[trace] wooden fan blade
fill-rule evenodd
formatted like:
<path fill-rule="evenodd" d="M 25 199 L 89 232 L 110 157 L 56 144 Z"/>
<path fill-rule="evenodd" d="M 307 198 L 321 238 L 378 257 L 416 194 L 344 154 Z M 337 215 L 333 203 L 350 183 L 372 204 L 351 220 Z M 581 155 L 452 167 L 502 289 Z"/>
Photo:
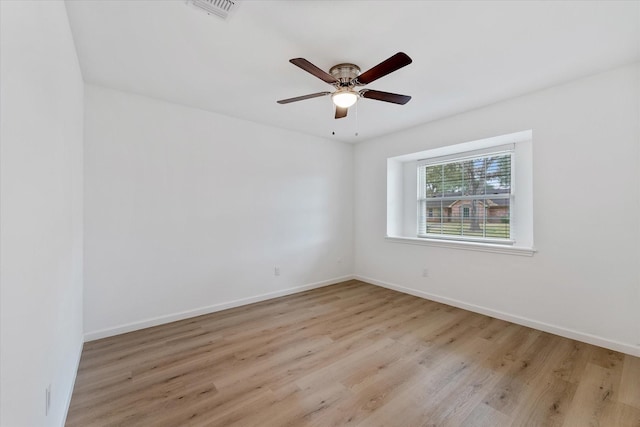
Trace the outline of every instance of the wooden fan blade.
<path fill-rule="evenodd" d="M 348 108 L 345 108 L 336 106 L 335 117 L 335 119 L 343 118 L 347 116 L 348 110 Z"/>
<path fill-rule="evenodd" d="M 365 98 L 388 102 L 403 105 L 407 103 L 411 98 L 411 96 L 397 94 L 374 90 L 365 90 L 360 91 L 360 95 Z"/>
<path fill-rule="evenodd" d="M 287 99 L 279 100 L 276 102 L 280 104 L 285 104 L 298 101 L 314 98 L 328 95 L 332 92 L 318 92 L 320 93 L 316 93 L 297 97 Z"/>
<path fill-rule="evenodd" d="M 412 59 L 403 52 L 399 52 L 391 57 L 358 76 L 356 80 L 359 84 L 366 85 L 401 68 L 412 63 Z"/>
<path fill-rule="evenodd" d="M 295 58 L 288 61 L 327 83 L 332 84 L 339 82 L 335 77 L 319 68 L 305 59 L 303 58 Z"/>

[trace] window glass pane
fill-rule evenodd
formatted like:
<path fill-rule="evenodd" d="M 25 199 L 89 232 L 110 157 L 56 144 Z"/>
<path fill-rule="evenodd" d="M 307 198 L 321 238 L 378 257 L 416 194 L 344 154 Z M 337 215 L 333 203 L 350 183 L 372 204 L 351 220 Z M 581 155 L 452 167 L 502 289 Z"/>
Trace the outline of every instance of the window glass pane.
<path fill-rule="evenodd" d="M 510 199 L 495 199 L 490 201 L 487 211 L 486 230 L 486 237 L 491 238 L 510 238 Z"/>
<path fill-rule="evenodd" d="M 437 165 L 433 166 L 426 166 L 426 197 L 441 197 L 443 190 L 442 186 L 443 180 L 443 169 L 442 165 Z"/>
<path fill-rule="evenodd" d="M 465 219 L 465 226 L 463 230 L 463 236 L 484 237 L 484 200 L 472 200 L 468 207 L 466 207 L 468 213 L 469 213 Z"/>
<path fill-rule="evenodd" d="M 459 163 L 450 163 L 442 165 L 443 186 L 443 196 L 452 197 L 458 196 L 462 194 L 463 179 L 462 172 L 462 165 Z"/>
<path fill-rule="evenodd" d="M 442 201 L 438 200 L 427 200 L 426 205 L 426 232 L 434 234 L 442 234 L 441 222 L 442 224 Z"/>
<path fill-rule="evenodd" d="M 485 193 L 485 159 L 473 159 L 462 163 L 463 195 L 477 195 Z"/>
<path fill-rule="evenodd" d="M 511 184 L 511 155 L 499 155 L 486 158 L 486 175 L 485 186 L 487 194 L 492 194 L 509 193 Z"/>

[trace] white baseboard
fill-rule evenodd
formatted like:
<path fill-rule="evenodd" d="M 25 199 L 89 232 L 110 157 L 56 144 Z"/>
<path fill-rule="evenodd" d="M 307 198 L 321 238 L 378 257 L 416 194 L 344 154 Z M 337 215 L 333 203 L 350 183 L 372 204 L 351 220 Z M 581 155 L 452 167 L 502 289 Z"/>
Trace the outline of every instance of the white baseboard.
<path fill-rule="evenodd" d="M 78 350 L 75 362 L 75 368 L 73 371 L 73 377 L 71 381 L 71 386 L 69 389 L 68 396 L 67 396 L 65 408 L 62 420 L 62 427 L 66 426 L 66 421 L 68 414 L 73 393 L 80 362 L 83 349 L 83 343 L 81 339 L 80 343 L 79 350 Z"/>
<path fill-rule="evenodd" d="M 347 275 L 331 279 L 276 291 L 254 296 L 198 308 L 171 314 L 156 317 L 126 324 L 115 327 L 85 333 L 84 340 L 86 342 L 121 334 L 163 324 L 198 316 L 228 309 L 297 293 L 334 284 L 353 279 L 354 275 Z"/>
<path fill-rule="evenodd" d="M 434 294 L 397 285 L 358 275 L 354 275 L 353 278 L 367 283 L 390 289 L 407 294 L 453 306 L 532 328 L 564 337 L 606 348 L 635 356 L 640 357 L 640 346 L 637 346 L 570 329 L 499 311 Z"/>

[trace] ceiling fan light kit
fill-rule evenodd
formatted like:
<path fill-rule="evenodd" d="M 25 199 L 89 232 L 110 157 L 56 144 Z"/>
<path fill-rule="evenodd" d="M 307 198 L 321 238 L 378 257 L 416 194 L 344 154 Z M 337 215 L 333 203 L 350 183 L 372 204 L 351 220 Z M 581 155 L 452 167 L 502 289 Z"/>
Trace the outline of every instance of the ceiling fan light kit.
<path fill-rule="evenodd" d="M 354 91 L 350 89 L 340 89 L 332 94 L 332 100 L 334 104 L 338 107 L 344 108 L 348 108 L 354 105 L 357 101 L 359 97 L 359 93 Z"/>
<path fill-rule="evenodd" d="M 356 90 L 356 86 L 364 86 L 411 63 L 411 58 L 403 52 L 399 52 L 360 75 L 359 66 L 349 63 L 343 63 L 333 66 L 328 73 L 303 58 L 293 58 L 290 62 L 334 87 L 337 91 L 331 92 L 322 92 L 276 101 L 280 104 L 285 104 L 327 95 L 331 94 L 332 100 L 336 107 L 335 119 L 346 117 L 348 108 L 354 105 L 360 97 L 403 105 L 407 103 L 411 98 L 410 96 L 367 89 Z"/>

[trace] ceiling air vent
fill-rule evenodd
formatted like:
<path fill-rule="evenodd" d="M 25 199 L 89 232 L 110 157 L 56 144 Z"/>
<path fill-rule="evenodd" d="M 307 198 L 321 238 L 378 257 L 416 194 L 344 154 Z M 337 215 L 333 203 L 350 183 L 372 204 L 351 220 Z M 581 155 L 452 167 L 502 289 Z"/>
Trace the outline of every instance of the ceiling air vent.
<path fill-rule="evenodd" d="M 237 6 L 237 0 L 190 0 L 187 2 L 211 15 L 215 15 L 224 19 L 225 19 L 234 11 Z"/>

